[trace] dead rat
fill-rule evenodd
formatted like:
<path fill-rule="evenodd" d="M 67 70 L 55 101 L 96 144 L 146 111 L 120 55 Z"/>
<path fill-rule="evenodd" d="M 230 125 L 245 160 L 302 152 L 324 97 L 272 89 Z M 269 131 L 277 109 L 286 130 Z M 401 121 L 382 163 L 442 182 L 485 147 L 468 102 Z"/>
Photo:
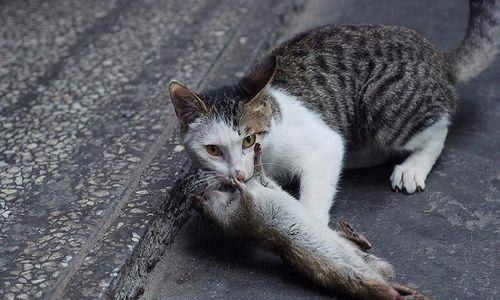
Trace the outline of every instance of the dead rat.
<path fill-rule="evenodd" d="M 232 191 L 206 191 L 203 196 L 197 196 L 205 214 L 223 229 L 228 235 L 249 238 L 265 248 L 271 250 L 312 280 L 327 289 L 361 299 L 429 299 L 411 289 L 401 285 L 388 282 L 388 278 L 393 275 L 393 268 L 388 262 L 365 252 L 372 247 L 367 239 L 344 221 L 340 221 L 340 231 L 334 231 L 302 207 L 303 204 L 288 194 L 276 183 L 264 174 L 260 164 L 261 147 L 257 144 L 255 148 L 255 170 L 253 178 L 244 183 L 236 181 L 232 182 L 236 189 Z"/>

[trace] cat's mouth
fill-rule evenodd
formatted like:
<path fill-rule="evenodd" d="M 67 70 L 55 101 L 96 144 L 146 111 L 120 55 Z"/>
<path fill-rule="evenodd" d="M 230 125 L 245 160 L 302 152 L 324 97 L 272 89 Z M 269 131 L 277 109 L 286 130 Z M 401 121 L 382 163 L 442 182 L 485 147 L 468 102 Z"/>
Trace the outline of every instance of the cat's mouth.
<path fill-rule="evenodd" d="M 230 192 L 234 192 L 235 190 L 235 182 L 234 184 L 235 179 L 229 178 L 231 177 L 218 176 L 217 181 L 218 179 L 217 190 L 221 191 Z M 254 175 L 250 176 L 252 177 L 247 178 L 243 181 L 241 182 L 246 183 L 254 178 Z"/>
<path fill-rule="evenodd" d="M 234 191 L 234 182 L 236 179 L 228 175 L 224 175 L 213 171 L 208 169 L 200 168 L 201 173 L 200 176 L 201 180 L 199 180 L 204 182 L 205 188 L 221 190 L 222 191 Z M 254 179 L 259 172 L 252 172 L 250 176 L 246 178 L 242 181 L 239 181 L 243 183 L 246 183 Z"/>
<path fill-rule="evenodd" d="M 236 189 L 236 185 L 234 182 L 235 179 L 234 179 L 223 177 L 221 175 L 219 185 L 217 189 L 217 190 L 225 192 L 234 192 Z M 246 183 L 259 177 L 256 176 L 259 174 L 253 173 L 251 177 L 247 178 L 243 181 L 241 182 Z"/>

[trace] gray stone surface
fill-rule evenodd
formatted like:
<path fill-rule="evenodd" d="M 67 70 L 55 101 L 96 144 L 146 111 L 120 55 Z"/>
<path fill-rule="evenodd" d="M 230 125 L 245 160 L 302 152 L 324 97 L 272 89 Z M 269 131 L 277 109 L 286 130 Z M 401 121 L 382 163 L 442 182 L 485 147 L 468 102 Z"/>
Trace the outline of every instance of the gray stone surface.
<path fill-rule="evenodd" d="M 490 68 L 471 82 L 459 85 L 460 103 L 444 152 L 430 175 L 424 192 L 409 196 L 390 192 L 388 180 L 393 164 L 347 172 L 343 178 L 332 214 L 332 225 L 341 217 L 346 218 L 369 238 L 374 246 L 374 253 L 389 259 L 394 264 L 397 274 L 396 281 L 412 285 L 436 299 L 498 299 L 500 276 L 498 261 L 500 222 L 498 215 L 500 211 L 500 151 L 500 114 L 499 57 Z M 328 299 L 332 296 L 320 290 L 284 264 L 275 256 L 251 247 L 226 240 L 215 228 L 196 213 L 183 228 L 154 270 L 150 273 L 143 299 Z M 404 25 L 423 32 L 442 49 L 448 49 L 458 44 L 464 33 L 467 22 L 467 2 L 451 0 L 441 1 L 408 1 L 386 0 L 382 1 L 350 0 L 335 1 L 317 0 L 310 3 L 291 31 L 297 31 L 322 23 L 378 23 Z"/>
<path fill-rule="evenodd" d="M 159 257 L 166 241 L 151 233 L 157 228 L 150 223 L 163 224 L 164 214 L 177 217 L 178 208 L 164 202 L 166 195 L 183 171 L 186 161 L 178 144 L 175 116 L 169 105 L 166 91 L 168 80 L 175 78 L 195 87 L 211 85 L 224 77 L 240 76 L 264 44 L 273 40 L 274 29 L 295 5 L 263 2 L 199 0 L 159 0 L 137 1 L 54 1 L 37 4 L 24 1 L 3 2 L 0 8 L 0 30 L 2 37 L 0 54 L 0 298 L 11 299 L 43 298 L 52 299 L 67 298 L 78 299 L 103 297 L 113 280 L 120 277 L 125 265 L 133 266 L 147 250 L 155 254 L 149 257 L 152 263 Z M 269 19 L 280 19 L 254 32 L 243 30 L 251 28 L 260 9 L 267 10 Z M 167 235 L 183 222 L 161 229 Z M 243 49 L 236 61 L 229 58 L 239 48 Z M 254 34 L 262 39 L 248 47 Z M 132 282 L 116 280 L 123 285 L 113 285 L 118 289 Z M 137 245 L 150 245 L 145 250 Z"/>
<path fill-rule="evenodd" d="M 231 33 L 231 38 L 218 58 L 204 78 L 195 86 L 202 87 L 207 87 L 219 85 L 226 81 L 242 75 L 256 59 L 266 53 L 275 42 L 295 14 L 302 6 L 302 0 L 294 1 L 277 2 L 265 0 L 261 1 L 254 1 L 252 6 L 246 14 L 242 15 L 236 29 Z M 140 243 L 135 249 L 136 255 L 132 255 L 127 264 L 115 280 L 109 294 L 115 298 L 127 298 L 142 294 L 146 283 L 146 276 L 161 257 L 166 245 L 171 244 L 178 229 L 182 227 L 191 214 L 191 197 L 194 193 L 193 184 L 198 179 L 196 171 L 191 169 L 189 165 L 185 165 L 183 173 L 170 191 L 162 213 L 155 217 Z M 256 18 L 260 18 L 260 22 L 255 22 Z"/>

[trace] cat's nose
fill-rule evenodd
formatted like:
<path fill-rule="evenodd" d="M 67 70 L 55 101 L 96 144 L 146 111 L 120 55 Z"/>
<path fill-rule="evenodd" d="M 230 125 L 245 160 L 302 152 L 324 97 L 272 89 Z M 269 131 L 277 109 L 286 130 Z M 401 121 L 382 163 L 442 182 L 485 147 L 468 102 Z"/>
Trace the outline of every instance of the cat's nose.
<path fill-rule="evenodd" d="M 236 180 L 242 182 L 243 182 L 246 176 L 242 174 L 239 172 L 237 172 L 236 175 Z"/>
<path fill-rule="evenodd" d="M 242 182 L 244 181 L 246 176 L 246 173 L 241 167 L 235 166 L 231 168 L 231 176 L 238 181 Z"/>

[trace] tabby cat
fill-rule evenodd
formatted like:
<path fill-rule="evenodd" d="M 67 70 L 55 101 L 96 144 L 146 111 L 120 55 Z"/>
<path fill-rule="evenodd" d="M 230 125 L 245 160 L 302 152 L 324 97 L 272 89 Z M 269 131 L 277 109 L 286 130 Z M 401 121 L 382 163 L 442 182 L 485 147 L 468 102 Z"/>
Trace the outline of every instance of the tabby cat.
<path fill-rule="evenodd" d="M 233 179 L 244 182 L 253 176 L 254 146 L 257 141 L 263 146 L 263 165 L 267 174 L 278 181 L 295 177 L 300 178 L 300 200 L 304 207 L 325 224 L 329 222 L 329 210 L 335 195 L 344 160 L 348 168 L 366 167 L 385 161 L 393 150 L 412 152 L 405 161 L 395 167 L 390 178 L 392 188 L 410 194 L 424 189 L 427 176 L 443 148 L 451 118 L 457 107 L 454 85 L 457 81 L 465 81 L 477 75 L 494 59 L 499 33 L 497 5 L 494 0 L 470 0 L 469 26 L 464 40 L 457 49 L 448 53 L 441 53 L 421 34 L 403 27 L 374 25 L 356 25 L 324 26 L 299 34 L 279 46 L 247 75 L 236 83 L 212 90 L 195 92 L 175 81 L 169 84 L 170 97 L 179 121 L 184 144 L 192 159 L 202 168 L 210 171 L 222 181 Z"/>

